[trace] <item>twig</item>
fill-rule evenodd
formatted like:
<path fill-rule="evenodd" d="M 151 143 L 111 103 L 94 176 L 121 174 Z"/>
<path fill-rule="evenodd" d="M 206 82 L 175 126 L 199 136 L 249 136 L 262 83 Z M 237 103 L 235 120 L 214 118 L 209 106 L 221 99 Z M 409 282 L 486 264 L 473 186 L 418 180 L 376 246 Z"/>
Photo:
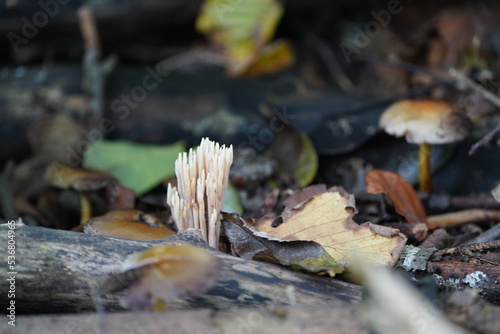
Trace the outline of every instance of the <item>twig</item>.
<path fill-rule="evenodd" d="M 350 79 L 345 75 L 340 64 L 337 59 L 334 53 L 329 46 L 318 37 L 304 28 L 303 34 L 305 41 L 314 49 L 315 49 L 318 55 L 321 59 L 326 67 L 331 77 L 335 82 L 340 89 L 345 92 L 350 92 L 354 90 L 354 85 Z"/>
<path fill-rule="evenodd" d="M 85 51 L 94 50 L 100 53 L 100 43 L 98 35 L 94 17 L 92 12 L 89 8 L 85 7 L 78 10 L 78 16 L 80 25 L 80 29 L 85 43 Z"/>
<path fill-rule="evenodd" d="M 482 138 L 472 145 L 470 149 L 468 155 L 472 155 L 481 147 L 488 145 L 492 140 L 500 131 L 500 124 L 497 125 L 497 126 L 485 135 Z"/>
<path fill-rule="evenodd" d="M 465 210 L 443 214 L 435 215 L 427 217 L 427 222 L 429 229 L 439 228 L 440 227 L 447 228 L 451 228 L 459 226 L 467 223 L 474 222 L 482 222 L 492 220 L 500 220 L 500 210 L 471 209 Z"/>
<path fill-rule="evenodd" d="M 216 66 L 223 67 L 228 64 L 227 59 L 225 56 L 217 52 L 211 50 L 196 48 L 195 49 L 173 56 L 161 61 L 157 64 L 161 69 L 163 71 L 168 72 L 184 68 L 189 66 L 201 64 L 206 65 Z"/>
<path fill-rule="evenodd" d="M 450 76 L 461 86 L 464 86 L 483 96 L 487 100 L 491 103 L 498 108 L 500 108 L 500 98 L 482 86 L 476 83 L 470 79 L 461 72 L 454 68 L 451 68 L 449 71 Z M 485 135 L 478 141 L 472 145 L 469 151 L 469 155 L 473 155 L 479 148 L 485 146 L 490 143 L 493 138 L 500 130 L 500 123 L 492 130 Z"/>
<path fill-rule="evenodd" d="M 462 73 L 454 68 L 449 69 L 449 75 L 461 85 L 469 88 L 480 94 L 494 105 L 500 109 L 500 98 L 482 86 L 474 82 Z"/>
<path fill-rule="evenodd" d="M 500 238 L 500 223 L 497 223 L 495 226 L 487 230 L 476 237 L 466 242 L 464 245 L 465 246 L 478 243 L 494 241 Z"/>
<path fill-rule="evenodd" d="M 378 56 L 370 54 L 360 54 L 356 56 L 356 60 L 374 63 L 380 63 L 388 65 L 402 69 L 409 72 L 422 74 L 427 76 L 433 79 L 438 83 L 449 85 L 453 85 L 455 83 L 446 77 L 436 73 L 424 67 L 408 63 L 395 59 L 386 58 L 382 58 Z"/>
<path fill-rule="evenodd" d="M 500 203 L 495 200 L 492 196 L 452 196 L 448 194 L 424 194 L 420 193 L 419 198 L 426 204 L 426 208 L 432 211 L 439 212 L 445 212 L 477 208 L 490 209 L 500 209 Z"/>
<path fill-rule="evenodd" d="M 94 17 L 90 9 L 83 7 L 78 12 L 79 23 L 81 32 L 85 42 L 85 52 L 83 66 L 83 70 L 82 87 L 90 97 L 89 107 L 91 115 L 91 123 L 95 124 L 103 117 L 104 111 L 104 87 L 106 79 L 116 65 L 117 61 L 116 57 L 113 55 L 101 62 L 100 59 L 100 42 Z"/>
<path fill-rule="evenodd" d="M 347 92 L 353 91 L 354 85 L 348 76 L 345 74 L 343 69 L 335 54 L 329 46 L 302 24 L 298 17 L 290 16 L 290 25 L 312 49 L 316 51 L 317 54 L 323 63 L 332 79 L 342 91 Z"/>
<path fill-rule="evenodd" d="M 482 252 L 494 249 L 500 248 L 500 240 L 496 240 L 494 241 L 477 243 L 459 247 L 448 248 L 437 251 L 431 256 L 430 261 L 437 261 L 441 260 L 445 256 L 457 255 L 468 256 L 473 256 L 473 252 Z"/>

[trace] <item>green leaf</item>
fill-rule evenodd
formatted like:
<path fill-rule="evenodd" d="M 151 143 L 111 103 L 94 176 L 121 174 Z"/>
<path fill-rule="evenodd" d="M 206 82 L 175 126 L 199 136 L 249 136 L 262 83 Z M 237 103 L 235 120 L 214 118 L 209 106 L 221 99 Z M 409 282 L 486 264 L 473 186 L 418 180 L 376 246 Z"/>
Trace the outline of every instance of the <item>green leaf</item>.
<path fill-rule="evenodd" d="M 252 63 L 257 59 L 262 49 L 272 38 L 282 16 L 284 11 L 283 6 L 280 1 L 272 0 L 235 1 L 219 0 L 205 0 L 202 5 L 196 21 L 196 28 L 200 33 L 204 34 L 211 43 L 217 45 L 218 49 L 222 49 L 224 54 L 229 61 L 229 73 L 235 75 L 239 75 Z"/>
<path fill-rule="evenodd" d="M 223 207 L 222 211 L 226 212 L 233 213 L 243 214 L 243 209 L 241 205 L 238 191 L 236 187 L 229 182 L 228 183 L 227 188 L 224 199 Z"/>
<path fill-rule="evenodd" d="M 181 141 L 165 146 L 146 144 L 142 144 L 126 141 L 107 141 L 103 140 L 94 143 L 87 151 L 84 156 L 83 165 L 85 168 L 94 169 L 105 171 L 116 177 L 122 185 L 135 191 L 136 195 L 142 195 L 156 186 L 166 179 L 175 175 L 175 161 L 180 153 L 185 151 L 185 144 Z"/>
<path fill-rule="evenodd" d="M 309 137 L 304 133 L 302 133 L 290 125 L 283 125 L 283 129 L 277 134 L 275 139 L 268 150 L 263 154 L 277 161 L 279 172 L 291 176 L 298 187 L 304 187 L 310 184 L 313 180 L 317 173 L 318 167 L 318 156 L 313 144 Z"/>
<path fill-rule="evenodd" d="M 301 133 L 302 150 L 301 150 L 296 163 L 296 168 L 293 173 L 294 180 L 296 181 L 299 186 L 304 187 L 308 185 L 313 181 L 318 169 L 318 157 L 315 149 L 313 145 L 311 140 L 303 133 Z"/>

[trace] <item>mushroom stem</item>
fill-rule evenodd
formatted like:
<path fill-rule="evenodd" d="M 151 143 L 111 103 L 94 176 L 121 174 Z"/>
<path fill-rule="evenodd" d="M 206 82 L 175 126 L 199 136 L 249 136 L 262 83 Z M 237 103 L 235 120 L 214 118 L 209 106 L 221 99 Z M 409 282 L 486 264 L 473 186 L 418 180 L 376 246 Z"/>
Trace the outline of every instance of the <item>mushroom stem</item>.
<path fill-rule="evenodd" d="M 89 195 L 87 191 L 81 191 L 79 192 L 80 204 L 80 224 L 82 225 L 90 219 L 92 215 L 92 210 Z"/>
<path fill-rule="evenodd" d="M 421 191 L 426 193 L 430 193 L 432 191 L 432 187 L 430 173 L 430 159 L 431 145 L 425 142 L 419 145 L 419 186 Z"/>

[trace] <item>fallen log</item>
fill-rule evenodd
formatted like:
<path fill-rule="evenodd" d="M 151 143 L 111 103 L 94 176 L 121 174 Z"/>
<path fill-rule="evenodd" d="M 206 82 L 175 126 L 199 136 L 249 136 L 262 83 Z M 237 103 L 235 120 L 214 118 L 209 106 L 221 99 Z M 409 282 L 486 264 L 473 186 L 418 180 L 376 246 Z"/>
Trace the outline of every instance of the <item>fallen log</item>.
<path fill-rule="evenodd" d="M 323 307 L 286 307 L 270 308 L 266 307 L 250 308 L 240 308 L 222 311 L 215 311 L 208 309 L 184 310 L 172 310 L 164 312 L 123 312 L 107 313 L 101 316 L 95 313 L 88 313 L 53 315 L 32 315 L 20 316 L 16 318 L 15 327 L 8 325 L 6 321 L 0 322 L 0 332 L 4 334 L 33 333 L 84 333 L 89 334 L 112 333 L 133 333 L 152 334 L 165 333 L 188 334 L 198 333 L 211 334 L 253 333 L 266 334 L 284 333 L 291 334 L 316 334 L 325 333 L 348 334 L 352 333 L 369 334 L 370 330 L 367 317 L 362 308 L 356 305 L 342 306 L 338 305 L 327 308 Z"/>
<path fill-rule="evenodd" d="M 141 241 L 78 233 L 31 226 L 15 225 L 15 269 L 2 270 L 0 277 L 0 291 L 8 291 L 11 283 L 6 279 L 11 276 L 6 272 L 15 271 L 15 305 L 17 314 L 80 312 L 95 310 L 94 295 L 100 285 L 110 276 L 119 272 L 122 264 L 127 255 L 161 244 L 182 245 L 191 245 L 207 249 L 223 260 L 224 265 L 215 287 L 206 294 L 176 301 L 168 305 L 170 309 L 208 308 L 222 310 L 232 307 L 275 305 L 325 306 L 358 303 L 362 297 L 360 287 L 334 278 L 315 276 L 268 263 L 244 260 L 218 251 L 206 245 L 196 231 L 185 231 L 157 241 Z M 120 310 L 119 294 L 104 295 L 101 300 L 102 306 L 107 310 Z M 2 246 L 3 259 L 7 259 L 7 225 L 0 225 L 0 242 Z M 0 301 L 0 306 L 4 311 L 9 305 L 9 299 L 2 297 Z"/>

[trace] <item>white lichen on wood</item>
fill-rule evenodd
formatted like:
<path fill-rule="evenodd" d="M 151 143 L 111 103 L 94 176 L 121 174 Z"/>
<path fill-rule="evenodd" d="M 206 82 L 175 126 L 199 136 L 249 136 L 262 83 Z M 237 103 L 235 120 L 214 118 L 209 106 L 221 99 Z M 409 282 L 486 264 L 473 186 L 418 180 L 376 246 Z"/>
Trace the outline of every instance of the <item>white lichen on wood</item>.
<path fill-rule="evenodd" d="M 175 163 L 175 171 L 177 178 L 177 187 L 168 186 L 167 202 L 171 209 L 173 218 L 179 230 L 185 230 L 189 228 L 193 228 L 201 230 L 204 239 L 211 247 L 218 248 L 220 229 L 220 215 L 227 186 L 229 171 L 233 158 L 233 149 L 212 141 L 207 138 L 203 138 L 197 150 L 190 149 L 188 153 L 181 153 Z"/>

